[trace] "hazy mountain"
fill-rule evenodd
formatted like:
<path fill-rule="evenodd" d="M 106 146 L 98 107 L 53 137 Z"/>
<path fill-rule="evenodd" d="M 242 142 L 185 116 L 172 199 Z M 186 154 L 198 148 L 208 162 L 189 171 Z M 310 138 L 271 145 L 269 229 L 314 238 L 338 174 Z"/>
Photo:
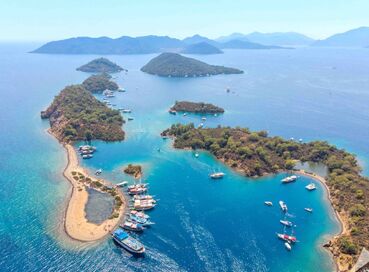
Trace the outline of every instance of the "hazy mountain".
<path fill-rule="evenodd" d="M 218 41 L 216 42 L 220 42 L 222 43 L 227 42 L 233 40 L 242 40 L 246 41 L 247 39 L 245 34 L 239 33 L 233 33 L 231 34 L 226 36 L 222 36 L 214 40 Z"/>
<path fill-rule="evenodd" d="M 221 48 L 226 49 L 288 49 L 288 48 L 277 46 L 264 45 L 256 43 L 246 41 L 235 39 L 221 44 Z"/>
<path fill-rule="evenodd" d="M 294 32 L 284 32 L 266 33 L 255 32 L 248 34 L 234 33 L 228 36 L 224 36 L 217 39 L 218 42 L 226 42 L 231 40 L 235 40 L 235 39 L 243 41 L 248 41 L 265 45 L 286 46 L 292 46 L 311 45 L 314 41 L 313 39 L 302 34 Z"/>
<path fill-rule="evenodd" d="M 207 43 L 208 42 L 198 42 L 200 43 L 190 44 L 184 48 L 181 52 L 181 53 L 188 54 L 221 54 L 224 52 L 222 51 L 216 47 Z"/>
<path fill-rule="evenodd" d="M 116 39 L 113 39 L 106 37 L 95 38 L 83 37 L 74 38 L 50 42 L 33 51 L 33 53 L 65 54 L 135 54 L 156 53 L 165 51 L 176 50 L 185 46 L 183 42 L 177 39 L 164 36 L 145 36 L 133 38 L 133 37 L 124 36 Z"/>
<path fill-rule="evenodd" d="M 367 47 L 369 44 L 369 27 L 361 27 L 359 28 L 353 29 L 343 33 L 336 34 L 327 38 L 327 39 L 317 41 L 312 45 L 315 46 L 339 47 Z"/>
<path fill-rule="evenodd" d="M 191 58 L 185 57 L 175 53 L 163 53 L 149 61 L 146 65 L 141 68 L 141 71 L 151 74 L 160 76 L 171 77 L 193 77 L 213 75 L 222 74 L 239 74 L 244 72 L 238 69 L 221 66 L 214 65 L 210 65 L 201 61 Z"/>
<path fill-rule="evenodd" d="M 205 42 L 208 44 L 218 47 L 218 43 L 215 41 L 203 36 L 197 34 L 191 37 L 188 37 L 182 40 L 184 43 L 189 44 L 194 44 L 198 43 Z"/>
<path fill-rule="evenodd" d="M 284 32 L 266 33 L 254 32 L 247 35 L 246 34 L 246 38 L 250 41 L 267 45 L 291 46 L 297 46 L 308 45 L 312 44 L 315 40 L 309 37 L 299 33 L 293 32 Z"/>

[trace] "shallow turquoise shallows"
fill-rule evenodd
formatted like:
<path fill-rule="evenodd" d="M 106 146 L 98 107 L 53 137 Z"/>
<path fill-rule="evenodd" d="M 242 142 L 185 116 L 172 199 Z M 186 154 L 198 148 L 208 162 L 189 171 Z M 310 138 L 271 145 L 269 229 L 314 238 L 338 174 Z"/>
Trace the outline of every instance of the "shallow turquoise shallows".
<path fill-rule="evenodd" d="M 166 112 L 176 99 L 210 102 L 225 108 L 226 113 L 217 117 L 208 117 L 204 126 L 213 127 L 217 125 L 244 126 L 254 130 L 265 129 L 271 134 L 305 141 L 318 139 L 327 140 L 358 155 L 366 171 L 369 158 L 369 63 L 362 60 L 369 59 L 369 51 L 364 49 L 312 49 L 304 48 L 292 50 L 242 50 L 226 51 L 224 55 L 196 56 L 209 63 L 224 65 L 243 69 L 246 74 L 187 79 L 161 78 L 145 74 L 139 70 L 153 55 L 107 56 L 130 72 L 118 74 L 117 82 L 128 91 L 119 94 L 111 101 L 119 107 L 130 108 L 134 119 L 123 125 L 128 137 L 124 142 L 114 143 L 94 142 L 98 149 L 93 159 L 81 162 L 92 172 L 101 167 L 103 176 L 117 183 L 130 178 L 124 175 L 122 169 L 127 163 L 141 163 L 144 168 L 144 181 L 150 183 L 150 193 L 160 199 L 157 207 L 149 213 L 156 225 L 136 237 L 147 246 L 146 257 L 136 259 L 118 247 L 108 238 L 98 243 L 82 244 L 70 240 L 63 231 L 63 217 L 71 186 L 61 177 L 67 158 L 60 144 L 46 132 L 49 123 L 40 119 L 40 112 L 65 85 L 78 83 L 89 76 L 74 69 L 97 56 L 77 55 L 42 55 L 25 53 L 38 46 L 27 44 L 19 45 L 1 44 L 0 52 L 0 271 L 329 271 L 334 268 L 330 256 L 321 246 L 330 236 L 339 232 L 340 227 L 334 216 L 323 187 L 319 183 L 315 192 L 309 192 L 303 187 L 312 181 L 303 177 L 294 184 L 281 186 L 280 180 L 284 175 L 271 176 L 255 180 L 243 177 L 214 159 L 210 154 L 203 152 L 196 159 L 192 151 L 173 150 L 170 140 L 162 140 L 159 135 L 162 130 L 176 122 L 200 124 L 200 115 L 174 116 Z M 284 200 L 289 207 L 290 220 L 298 226 L 293 230 L 299 241 L 289 253 L 275 233 L 284 231 L 278 220 L 285 218 L 278 207 L 278 200 Z M 208 176 L 213 170 L 226 172 L 224 179 L 218 181 L 210 180 Z M 314 213 L 307 214 L 303 207 L 313 207 Z M 273 201 L 273 208 L 263 205 L 266 200 Z"/>

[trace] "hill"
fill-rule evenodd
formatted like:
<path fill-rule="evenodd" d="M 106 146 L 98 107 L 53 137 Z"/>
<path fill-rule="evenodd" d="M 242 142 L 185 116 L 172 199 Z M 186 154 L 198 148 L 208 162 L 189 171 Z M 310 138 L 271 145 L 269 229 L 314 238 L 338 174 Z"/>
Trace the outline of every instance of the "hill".
<path fill-rule="evenodd" d="M 200 102 L 178 101 L 174 102 L 176 103 L 169 109 L 179 112 L 189 112 L 196 113 L 209 114 L 220 113 L 224 113 L 224 109 L 219 107 L 212 104 Z"/>
<path fill-rule="evenodd" d="M 360 27 L 343 33 L 337 34 L 334 35 L 323 40 L 320 40 L 314 43 L 313 46 L 330 47 L 365 47 L 369 46 L 369 27 Z"/>
<path fill-rule="evenodd" d="M 31 52 L 34 53 L 61 54 L 97 54 L 101 55 L 108 54 L 141 54 L 156 53 L 170 50 L 174 50 L 184 47 L 184 43 L 180 40 L 164 36 L 152 36 L 132 37 L 125 36 L 115 39 L 104 37 L 96 38 L 84 37 L 80 37 L 50 42 Z"/>
<path fill-rule="evenodd" d="M 296 46 L 309 45 L 313 43 L 314 39 L 302 34 L 294 32 L 280 32 L 268 33 L 255 32 L 248 34 L 234 33 L 228 36 L 224 36 L 217 39 L 218 42 L 227 42 L 233 40 L 238 40 L 245 41 L 262 44 L 263 45 L 286 46 Z"/>
<path fill-rule="evenodd" d="M 93 75 L 84 80 L 82 84 L 85 89 L 93 93 L 101 93 L 105 90 L 110 90 L 114 91 L 119 89 L 119 87 L 115 82 L 111 81 L 111 77 L 110 75 L 105 73 L 106 74 Z"/>
<path fill-rule="evenodd" d="M 168 77 L 191 77 L 212 75 L 223 74 L 239 74 L 244 72 L 234 68 L 230 68 L 222 66 L 210 65 L 195 59 L 182 56 L 178 54 L 174 53 L 163 53 L 149 61 L 145 66 L 141 68 L 141 71 L 151 74 L 156 75 Z"/>
<path fill-rule="evenodd" d="M 105 58 L 99 58 L 93 60 L 86 64 L 81 66 L 75 70 L 84 72 L 93 73 L 116 73 L 121 71 L 125 69 Z"/>
<path fill-rule="evenodd" d="M 221 48 L 226 49 L 289 49 L 289 48 L 277 46 L 263 45 L 256 43 L 240 40 L 232 40 L 221 44 Z"/>
<path fill-rule="evenodd" d="M 204 42 L 216 47 L 219 47 L 219 45 L 217 41 L 213 40 L 203 36 L 197 34 L 191 37 L 188 37 L 182 40 L 184 43 L 190 45 L 190 44 L 194 44 Z"/>
<path fill-rule="evenodd" d="M 46 110 L 41 112 L 41 117 L 49 119 L 52 132 L 59 141 L 64 142 L 70 142 L 82 140 L 89 140 L 98 139 L 108 141 L 124 140 L 124 133 L 122 129 L 123 119 L 119 112 L 108 107 L 103 103 L 99 101 L 88 91 L 81 85 L 73 85 L 65 88 L 55 97 L 52 103 Z"/>
<path fill-rule="evenodd" d="M 181 53 L 186 54 L 221 54 L 224 52 L 222 51 L 216 47 L 205 42 L 201 42 L 199 43 L 191 44 L 185 47 L 181 52 Z"/>

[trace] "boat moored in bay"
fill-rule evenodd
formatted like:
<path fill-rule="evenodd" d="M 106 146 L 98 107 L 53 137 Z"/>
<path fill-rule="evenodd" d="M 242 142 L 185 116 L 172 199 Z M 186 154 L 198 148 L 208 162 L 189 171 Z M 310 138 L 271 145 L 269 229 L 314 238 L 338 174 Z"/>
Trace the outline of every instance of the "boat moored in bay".
<path fill-rule="evenodd" d="M 114 240 L 116 242 L 126 250 L 131 253 L 133 254 L 137 254 L 139 255 L 144 254 L 145 250 L 145 249 L 144 245 L 137 240 L 128 235 L 123 229 L 119 228 L 112 233 L 112 237 Z"/>
<path fill-rule="evenodd" d="M 286 202 L 280 201 L 279 202 L 280 208 L 281 208 L 283 212 L 287 212 L 288 210 L 288 208 L 286 204 L 284 203 Z"/>

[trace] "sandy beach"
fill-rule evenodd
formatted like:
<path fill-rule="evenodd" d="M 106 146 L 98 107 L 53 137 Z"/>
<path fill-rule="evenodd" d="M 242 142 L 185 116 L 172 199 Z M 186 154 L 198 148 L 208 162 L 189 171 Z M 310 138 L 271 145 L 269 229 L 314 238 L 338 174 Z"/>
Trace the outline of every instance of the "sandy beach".
<path fill-rule="evenodd" d="M 119 218 L 108 219 L 99 225 L 94 224 L 87 221 L 85 211 L 85 206 L 88 200 L 88 193 L 83 185 L 73 179 L 72 171 L 83 173 L 87 178 L 88 174 L 87 171 L 81 167 L 80 167 L 76 151 L 74 150 L 73 146 L 66 144 L 64 146 L 67 152 L 68 159 L 68 163 L 64 171 L 64 176 L 72 184 L 72 191 L 65 215 L 64 224 L 66 233 L 72 238 L 79 241 L 89 242 L 98 240 L 103 238 L 111 232 L 118 224 L 124 213 L 126 203 L 124 203 L 119 210 Z M 124 196 L 118 191 L 121 197 L 124 201 Z M 110 184 L 105 181 L 102 181 L 107 185 Z"/>
<path fill-rule="evenodd" d="M 333 200 L 331 196 L 330 190 L 328 186 L 325 178 L 314 173 L 309 173 L 303 170 L 297 170 L 293 173 L 309 177 L 321 183 L 326 188 L 329 201 L 331 206 L 335 213 L 336 217 L 339 222 L 341 226 L 341 232 L 336 235 L 330 239 L 329 245 L 328 249 L 333 255 L 334 260 L 336 265 L 337 271 L 349 271 L 349 266 L 348 264 L 352 261 L 352 257 L 348 255 L 343 254 L 339 254 L 335 245 L 335 241 L 341 236 L 347 234 L 349 231 L 348 225 L 348 221 L 345 215 L 338 212 L 334 207 Z"/>

